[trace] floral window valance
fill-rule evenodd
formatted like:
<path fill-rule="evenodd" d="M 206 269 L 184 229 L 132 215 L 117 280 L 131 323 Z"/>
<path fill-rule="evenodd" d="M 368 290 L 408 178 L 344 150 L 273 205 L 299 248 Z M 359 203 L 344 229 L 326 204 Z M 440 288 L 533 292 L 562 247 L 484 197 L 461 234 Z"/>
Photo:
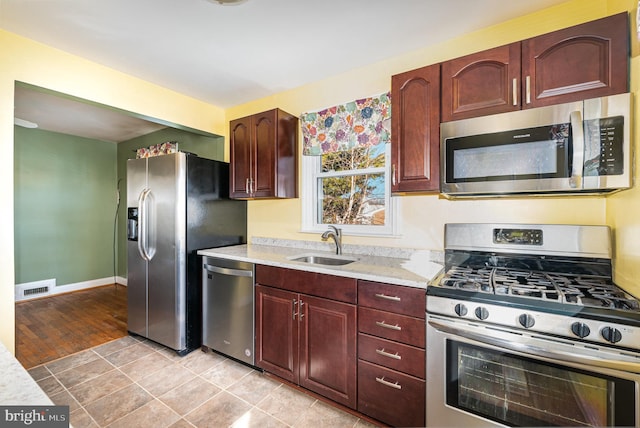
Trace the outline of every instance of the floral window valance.
<path fill-rule="evenodd" d="M 390 142 L 391 116 L 391 108 L 390 93 L 385 93 L 375 97 L 366 98 L 328 108 L 315 112 L 304 113 L 300 116 L 303 138 L 303 155 L 320 155 L 332 152 L 350 150 L 358 146 L 376 145 Z"/>

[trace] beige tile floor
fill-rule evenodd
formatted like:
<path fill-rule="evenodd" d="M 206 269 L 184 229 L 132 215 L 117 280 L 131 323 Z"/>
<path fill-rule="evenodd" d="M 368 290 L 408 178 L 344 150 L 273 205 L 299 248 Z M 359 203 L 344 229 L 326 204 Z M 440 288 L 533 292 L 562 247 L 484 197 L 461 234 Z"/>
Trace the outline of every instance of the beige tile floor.
<path fill-rule="evenodd" d="M 244 365 L 214 353 L 197 350 L 181 358 L 172 351 L 143 339 L 129 336 L 31 369 L 29 372 L 56 405 L 70 405 L 71 423 L 75 428 L 90 427 L 128 428 L 195 427 L 372 427 L 370 423 L 294 389 Z"/>

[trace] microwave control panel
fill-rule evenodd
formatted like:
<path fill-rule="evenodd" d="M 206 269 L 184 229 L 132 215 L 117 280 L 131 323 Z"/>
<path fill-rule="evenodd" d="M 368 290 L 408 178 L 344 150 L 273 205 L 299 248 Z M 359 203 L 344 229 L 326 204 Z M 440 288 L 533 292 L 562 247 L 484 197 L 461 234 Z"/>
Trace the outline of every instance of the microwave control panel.
<path fill-rule="evenodd" d="M 606 118 L 584 121 L 585 145 L 584 167 L 583 176 L 596 176 L 619 175 L 624 174 L 624 161 L 623 144 L 624 120 L 623 116 L 615 116 Z"/>

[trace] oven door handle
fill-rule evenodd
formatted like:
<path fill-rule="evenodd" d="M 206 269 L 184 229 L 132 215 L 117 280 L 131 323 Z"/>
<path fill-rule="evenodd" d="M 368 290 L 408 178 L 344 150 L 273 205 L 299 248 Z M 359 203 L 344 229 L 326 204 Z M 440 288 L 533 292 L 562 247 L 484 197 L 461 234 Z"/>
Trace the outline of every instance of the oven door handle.
<path fill-rule="evenodd" d="M 498 336 L 498 330 L 494 336 L 487 336 L 477 331 L 473 331 L 473 327 L 457 326 L 448 325 L 439 321 L 429 320 L 427 323 L 438 331 L 476 341 L 491 346 L 498 346 L 512 351 L 519 352 L 534 356 L 586 365 L 635 373 L 640 373 L 640 360 L 634 356 L 627 357 L 623 355 L 617 355 L 618 360 L 607 359 L 600 356 L 591 356 L 578 353 L 579 349 L 566 350 L 554 349 L 552 342 L 546 343 L 544 347 L 522 342 L 509 338 L 503 338 Z M 513 336 L 515 334 L 504 332 Z"/>

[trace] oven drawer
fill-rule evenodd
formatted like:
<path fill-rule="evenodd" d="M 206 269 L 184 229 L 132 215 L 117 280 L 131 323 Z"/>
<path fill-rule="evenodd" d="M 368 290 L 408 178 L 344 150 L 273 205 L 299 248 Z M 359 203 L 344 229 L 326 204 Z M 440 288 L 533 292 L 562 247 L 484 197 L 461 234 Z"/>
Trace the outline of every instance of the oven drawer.
<path fill-rule="evenodd" d="M 411 346 L 375 337 L 360 333 L 358 336 L 358 358 L 364 360 L 390 368 L 424 379 L 426 362 L 425 355 L 425 350 Z"/>
<path fill-rule="evenodd" d="M 358 319 L 359 331 L 365 333 L 419 347 L 424 349 L 426 340 L 425 333 L 426 327 L 425 320 L 373 309 L 360 307 L 358 309 Z"/>
<path fill-rule="evenodd" d="M 358 280 L 358 305 L 364 306 L 419 318 L 425 318 L 425 300 L 426 290 L 422 289 L 367 281 Z"/>
<path fill-rule="evenodd" d="M 420 427 L 425 426 L 425 400 L 426 390 L 425 381 L 402 373 L 360 360 L 358 364 L 358 411 L 393 426 L 406 427 Z"/>

